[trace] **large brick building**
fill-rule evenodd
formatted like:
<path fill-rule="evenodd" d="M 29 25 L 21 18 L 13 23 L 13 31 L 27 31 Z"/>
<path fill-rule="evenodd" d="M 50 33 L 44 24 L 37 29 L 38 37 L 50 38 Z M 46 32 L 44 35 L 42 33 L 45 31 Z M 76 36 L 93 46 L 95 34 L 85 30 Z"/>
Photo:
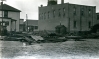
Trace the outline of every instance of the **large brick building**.
<path fill-rule="evenodd" d="M 47 30 L 54 31 L 56 26 L 60 24 L 61 22 L 61 24 L 66 26 L 69 32 L 70 31 L 89 31 L 91 26 L 94 26 L 92 25 L 96 24 L 97 20 L 96 22 L 96 6 L 91 6 L 81 5 L 68 3 L 64 3 L 64 0 L 61 0 L 61 4 L 57 4 L 57 0 L 48 0 L 48 5 L 46 6 L 41 5 L 39 8 L 39 21 L 38 22 L 39 30 Z"/>

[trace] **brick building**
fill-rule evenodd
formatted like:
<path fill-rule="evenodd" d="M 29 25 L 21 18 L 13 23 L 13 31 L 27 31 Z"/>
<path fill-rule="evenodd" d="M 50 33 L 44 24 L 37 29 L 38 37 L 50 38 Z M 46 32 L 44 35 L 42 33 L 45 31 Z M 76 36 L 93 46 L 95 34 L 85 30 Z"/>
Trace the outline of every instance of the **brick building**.
<path fill-rule="evenodd" d="M 44 30 L 55 31 L 55 27 L 61 23 L 61 24 L 66 26 L 68 31 L 72 32 L 73 30 L 73 32 L 76 31 L 89 31 L 92 25 L 93 27 L 94 23 L 95 25 L 97 21 L 96 20 L 96 6 L 91 6 L 81 5 L 68 3 L 64 3 L 64 0 L 61 0 L 61 4 L 57 4 L 57 0 L 48 0 L 48 2 L 47 6 L 45 6 L 41 5 L 39 8 L 39 15 L 38 28 L 40 31 Z"/>

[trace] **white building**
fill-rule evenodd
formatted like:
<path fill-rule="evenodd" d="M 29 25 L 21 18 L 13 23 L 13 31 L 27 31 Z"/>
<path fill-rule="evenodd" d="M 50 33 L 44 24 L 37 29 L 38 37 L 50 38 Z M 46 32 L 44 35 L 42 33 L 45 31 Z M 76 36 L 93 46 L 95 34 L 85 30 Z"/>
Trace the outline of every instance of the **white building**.
<path fill-rule="evenodd" d="M 2 7 L 2 3 L 0 6 L 0 27 L 2 24 L 2 19 L 3 21 L 3 26 L 6 26 L 7 30 L 10 31 L 14 31 L 18 32 L 19 30 L 20 17 L 20 13 L 21 11 L 13 7 L 6 4 L 3 4 L 3 9 Z M 3 14 L 2 12 L 3 10 Z"/>

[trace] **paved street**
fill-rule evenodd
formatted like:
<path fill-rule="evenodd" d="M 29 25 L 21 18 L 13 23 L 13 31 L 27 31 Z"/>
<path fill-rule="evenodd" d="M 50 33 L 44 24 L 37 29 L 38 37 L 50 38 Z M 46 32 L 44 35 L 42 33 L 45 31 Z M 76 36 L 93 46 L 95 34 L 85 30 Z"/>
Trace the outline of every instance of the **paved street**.
<path fill-rule="evenodd" d="M 5 41 L 0 41 L 0 47 L 1 51 L 0 49 L 1 55 L 1 59 L 99 59 L 99 39 L 88 39 L 84 41 L 68 41 L 64 42 L 52 43 L 38 43 L 40 44 L 34 43 L 31 45 L 24 46 L 24 43 L 20 42 L 9 41 L 9 42 L 7 41 L 3 42 Z"/>

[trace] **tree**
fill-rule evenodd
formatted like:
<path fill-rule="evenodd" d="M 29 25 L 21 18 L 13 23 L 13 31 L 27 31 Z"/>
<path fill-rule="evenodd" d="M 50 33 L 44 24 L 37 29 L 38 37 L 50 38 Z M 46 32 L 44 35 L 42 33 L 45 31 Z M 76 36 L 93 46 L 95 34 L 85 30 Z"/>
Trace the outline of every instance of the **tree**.
<path fill-rule="evenodd" d="M 0 27 L 0 35 L 4 36 L 8 34 L 6 27 L 2 26 L 4 27 Z M 1 30 L 1 28 L 2 28 L 2 29 Z"/>
<path fill-rule="evenodd" d="M 55 32 L 58 34 L 63 35 L 67 33 L 67 28 L 63 25 L 57 25 L 55 28 Z"/>
<path fill-rule="evenodd" d="M 96 33 L 99 29 L 99 24 L 94 24 L 96 25 L 92 26 L 91 31 L 92 33 Z"/>

